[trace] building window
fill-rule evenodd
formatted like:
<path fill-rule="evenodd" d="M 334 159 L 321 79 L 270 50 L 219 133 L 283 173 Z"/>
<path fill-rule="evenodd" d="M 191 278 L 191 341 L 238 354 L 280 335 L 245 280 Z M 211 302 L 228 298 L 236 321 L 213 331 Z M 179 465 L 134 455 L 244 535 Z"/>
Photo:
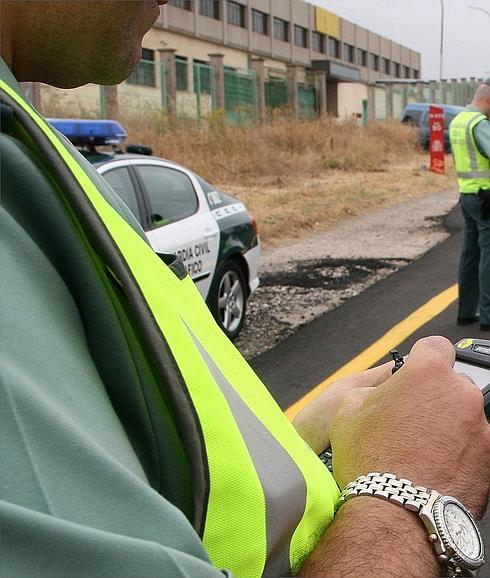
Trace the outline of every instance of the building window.
<path fill-rule="evenodd" d="M 194 63 L 193 70 L 194 92 L 197 93 L 204 93 L 211 94 L 211 68 L 208 63 L 203 61 L 194 59 L 193 62 Z"/>
<path fill-rule="evenodd" d="M 363 67 L 367 67 L 367 51 L 359 48 L 357 50 L 357 64 Z"/>
<path fill-rule="evenodd" d="M 294 25 L 294 44 L 297 46 L 306 48 L 307 46 L 307 41 L 308 33 L 306 28 L 296 25 Z"/>
<path fill-rule="evenodd" d="M 419 71 L 415 69 L 413 69 L 412 74 L 413 74 L 413 78 L 415 79 L 419 79 Z"/>
<path fill-rule="evenodd" d="M 176 7 L 190 11 L 191 11 L 192 7 L 191 6 L 191 0 L 169 0 L 169 5 L 172 5 Z"/>
<path fill-rule="evenodd" d="M 312 32 L 312 49 L 314 52 L 323 53 L 325 52 L 325 35 L 321 33 L 317 32 L 313 31 L 315 32 Z"/>
<path fill-rule="evenodd" d="M 395 76 L 397 78 L 401 78 L 401 67 L 399 63 L 395 63 L 394 61 L 393 66 L 393 76 Z"/>
<path fill-rule="evenodd" d="M 268 35 L 268 15 L 260 11 L 252 9 L 251 11 L 252 21 L 252 30 L 257 33 L 265 35 Z"/>
<path fill-rule="evenodd" d="M 231 0 L 228 0 L 227 5 L 227 15 L 228 23 L 236 26 L 244 28 L 245 26 L 245 6 Z"/>
<path fill-rule="evenodd" d="M 388 75 L 391 75 L 391 62 L 389 59 L 385 58 L 383 58 L 383 72 Z"/>
<path fill-rule="evenodd" d="M 176 71 L 176 89 L 180 91 L 188 91 L 188 65 L 186 57 L 176 55 L 175 59 Z"/>
<path fill-rule="evenodd" d="M 332 57 L 336 58 L 340 58 L 340 42 L 336 39 L 332 37 L 329 37 L 328 42 L 328 48 L 329 56 Z"/>
<path fill-rule="evenodd" d="M 370 54 L 370 67 L 372 70 L 379 71 L 379 56 L 375 54 L 371 53 Z"/>
<path fill-rule="evenodd" d="M 404 73 L 403 71 L 404 77 L 405 79 L 409 79 L 410 77 L 410 68 L 408 66 L 404 66 L 403 69 Z"/>
<path fill-rule="evenodd" d="M 204 16 L 215 19 L 220 20 L 220 0 L 199 0 L 199 13 Z"/>
<path fill-rule="evenodd" d="M 282 19 L 274 17 L 274 38 L 285 42 L 289 42 L 289 23 Z"/>
<path fill-rule="evenodd" d="M 143 48 L 141 60 L 136 69 L 127 80 L 128 83 L 149 86 L 156 86 L 155 75 L 155 65 L 154 61 L 155 51 L 153 50 Z"/>
<path fill-rule="evenodd" d="M 344 61 L 351 63 L 354 63 L 354 48 L 351 44 L 344 43 Z"/>

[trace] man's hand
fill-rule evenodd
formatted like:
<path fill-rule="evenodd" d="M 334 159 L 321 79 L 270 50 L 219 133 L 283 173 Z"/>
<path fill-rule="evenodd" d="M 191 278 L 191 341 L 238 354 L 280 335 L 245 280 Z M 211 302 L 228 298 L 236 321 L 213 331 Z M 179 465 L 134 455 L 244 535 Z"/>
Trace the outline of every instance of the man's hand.
<path fill-rule="evenodd" d="M 330 430 L 338 410 L 349 393 L 355 391 L 357 396 L 367 396 L 378 386 L 390 377 L 393 361 L 363 372 L 354 374 L 344 378 L 332 384 L 293 418 L 293 424 L 298 432 L 313 450 L 318 454 L 330 446 Z"/>
<path fill-rule="evenodd" d="M 483 412 L 483 397 L 479 389 L 469 379 L 453 372 L 454 348 L 446 339 L 438 337 L 424 338 L 416 343 L 402 368 L 376 389 L 369 396 L 361 395 L 354 390 L 347 394 L 336 416 L 331 432 L 335 477 L 341 487 L 361 475 L 372 471 L 389 472 L 423 486 L 456 497 L 469 507 L 477 518 L 482 516 L 486 506 L 490 477 L 490 428 Z"/>
<path fill-rule="evenodd" d="M 374 471 L 391 473 L 421 485 L 458 498 L 479 519 L 485 510 L 490 477 L 490 428 L 484 415 L 482 394 L 470 380 L 453 372 L 454 348 L 445 338 L 433 337 L 420 340 L 413 348 L 403 367 L 376 388 L 352 388 L 345 394 L 330 431 L 333 453 L 333 464 L 335 476 L 341 488 L 360 475 Z M 342 506 L 317 547 L 301 569 L 300 574 L 309 578 L 325 576 L 374 576 L 378 578 L 396 576 L 441 576 L 441 571 L 422 524 L 415 514 L 397 505 L 369 496 L 361 496 L 348 501 Z"/>

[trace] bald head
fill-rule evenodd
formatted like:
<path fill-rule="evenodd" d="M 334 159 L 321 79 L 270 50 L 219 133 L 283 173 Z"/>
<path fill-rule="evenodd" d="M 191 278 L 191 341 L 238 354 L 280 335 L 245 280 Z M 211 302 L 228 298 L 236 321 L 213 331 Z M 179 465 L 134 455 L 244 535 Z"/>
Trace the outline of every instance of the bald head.
<path fill-rule="evenodd" d="M 76 87 L 89 82 L 101 84 L 117 84 L 129 75 L 140 59 L 142 39 L 159 15 L 159 5 L 164 4 L 165 0 L 67 0 L 2 0 L 0 4 L 1 10 L 1 25 L 2 55 L 19 81 L 38 81 L 64 88 Z"/>
<path fill-rule="evenodd" d="M 490 84 L 484 83 L 477 88 L 472 102 L 472 106 L 479 108 L 487 117 L 490 117 Z"/>

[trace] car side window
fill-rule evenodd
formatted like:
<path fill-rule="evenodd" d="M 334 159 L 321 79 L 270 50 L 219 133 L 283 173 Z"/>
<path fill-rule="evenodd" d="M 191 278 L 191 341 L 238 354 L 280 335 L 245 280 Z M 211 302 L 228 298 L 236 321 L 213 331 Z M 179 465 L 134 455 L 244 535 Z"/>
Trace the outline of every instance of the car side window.
<path fill-rule="evenodd" d="M 423 112 L 424 111 L 411 109 L 406 112 L 404 117 L 403 122 L 412 126 L 421 126 L 421 121 L 423 113 Z"/>
<path fill-rule="evenodd" d="M 103 174 L 104 179 L 108 182 L 134 215 L 140 224 L 142 224 L 141 216 L 137 200 L 136 192 L 128 170 L 125 166 L 108 171 Z"/>
<path fill-rule="evenodd" d="M 198 208 L 198 200 L 192 183 L 188 176 L 181 171 L 166 167 L 150 165 L 139 165 L 137 168 L 147 193 L 150 206 L 151 222 L 156 227 L 178 221 L 195 213 Z"/>
<path fill-rule="evenodd" d="M 195 173 L 194 172 L 194 176 L 198 181 L 204 193 L 214 192 L 216 189 L 209 183 L 201 177 Z"/>

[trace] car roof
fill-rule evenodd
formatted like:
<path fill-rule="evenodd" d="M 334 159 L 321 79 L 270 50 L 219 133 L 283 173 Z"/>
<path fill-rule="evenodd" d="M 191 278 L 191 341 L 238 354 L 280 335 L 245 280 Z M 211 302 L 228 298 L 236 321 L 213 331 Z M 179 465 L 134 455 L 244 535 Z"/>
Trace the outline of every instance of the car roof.
<path fill-rule="evenodd" d="M 148 155 L 132 153 L 122 153 L 114 152 L 110 153 L 94 151 L 81 150 L 82 153 L 88 161 L 96 167 L 100 167 L 111 162 L 122 160 L 147 160 L 164 162 L 177 168 L 192 172 L 186 167 L 174 161 L 159 157 Z"/>
<path fill-rule="evenodd" d="M 421 110 L 425 111 L 431 106 L 442 108 L 444 110 L 448 111 L 461 112 L 464 108 L 463 106 L 443 104 L 431 103 L 411 103 L 406 105 L 404 112 L 411 110 Z"/>

